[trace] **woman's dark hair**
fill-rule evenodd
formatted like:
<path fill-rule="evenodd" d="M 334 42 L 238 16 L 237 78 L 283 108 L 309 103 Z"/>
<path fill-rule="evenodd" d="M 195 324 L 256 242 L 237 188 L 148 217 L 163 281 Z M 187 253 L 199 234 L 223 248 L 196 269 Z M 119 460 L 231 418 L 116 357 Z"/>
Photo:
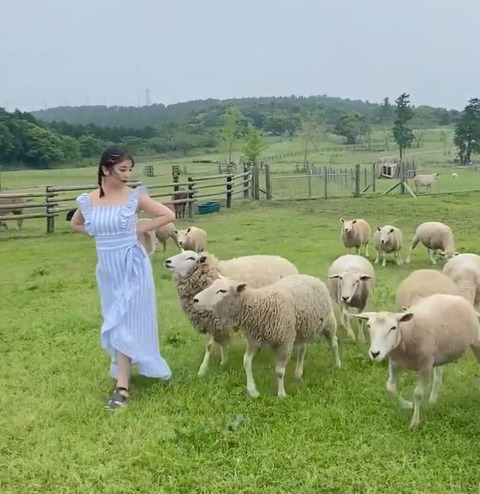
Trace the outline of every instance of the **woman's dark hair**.
<path fill-rule="evenodd" d="M 117 164 L 127 160 L 131 161 L 133 168 L 134 164 L 134 160 L 127 150 L 121 147 L 113 146 L 108 148 L 102 153 L 98 170 L 98 183 L 100 190 L 100 197 L 104 197 L 104 192 L 102 186 L 102 178 L 104 175 L 103 168 L 111 169 Z"/>

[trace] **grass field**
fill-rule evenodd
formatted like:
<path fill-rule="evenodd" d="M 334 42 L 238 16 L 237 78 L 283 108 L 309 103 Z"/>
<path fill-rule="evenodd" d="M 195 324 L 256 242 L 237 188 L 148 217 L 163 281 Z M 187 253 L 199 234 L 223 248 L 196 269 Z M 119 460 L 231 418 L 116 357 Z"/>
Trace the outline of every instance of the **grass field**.
<path fill-rule="evenodd" d="M 342 369 L 334 369 L 330 351 L 323 341 L 308 347 L 304 381 L 300 386 L 293 379 L 294 360 L 288 365 L 286 387 L 289 398 L 277 400 L 272 351 L 262 351 L 254 361 L 254 373 L 261 396 L 257 401 L 247 398 L 242 360 L 244 345 L 240 337 L 233 343 L 227 368 L 220 369 L 218 354 L 213 357 L 207 378 L 195 376 L 203 355 L 203 343 L 182 312 L 169 274 L 163 269 L 163 260 L 177 251 L 170 243 L 165 254 L 157 252 L 152 259 L 156 281 L 162 352 L 174 370 L 170 387 L 136 376 L 133 382 L 133 397 L 129 409 L 109 414 L 102 407 L 111 389 L 107 357 L 100 347 L 99 332 L 101 321 L 94 272 L 96 257 L 93 240 L 71 232 L 62 217 L 55 236 L 41 236 L 44 220 L 25 221 L 25 232 L 8 237 L 0 233 L 0 307 L 2 362 L 0 405 L 0 492 L 5 493 L 255 493 L 479 493 L 480 478 L 480 392 L 476 380 L 478 368 L 471 353 L 447 368 L 439 402 L 433 407 L 423 406 L 421 428 L 409 431 L 410 412 L 397 409 L 385 391 L 386 364 L 373 364 L 367 357 L 368 345 L 348 342 L 343 329 L 339 329 Z M 455 231 L 457 251 L 478 252 L 478 193 L 413 199 L 407 197 L 299 202 L 238 203 L 232 211 L 196 217 L 194 221 L 209 233 L 209 250 L 221 258 L 254 253 L 281 254 L 295 263 L 301 272 L 325 278 L 328 265 L 345 251 L 339 240 L 339 217 L 363 217 L 373 225 L 389 222 L 402 228 L 407 245 L 417 224 L 426 220 L 446 221 Z M 377 283 L 370 309 L 392 309 L 396 285 L 413 269 L 430 266 L 425 249 L 418 247 L 409 266 L 376 267 Z M 413 376 L 403 377 L 399 389 L 404 397 L 413 393 Z M 245 420 L 237 427 L 233 424 L 240 413 Z"/>

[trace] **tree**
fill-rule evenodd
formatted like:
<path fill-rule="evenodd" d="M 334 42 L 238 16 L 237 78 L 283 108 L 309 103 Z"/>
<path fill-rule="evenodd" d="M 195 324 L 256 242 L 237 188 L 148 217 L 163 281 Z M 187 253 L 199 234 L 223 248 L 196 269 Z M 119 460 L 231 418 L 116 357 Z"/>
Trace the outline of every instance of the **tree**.
<path fill-rule="evenodd" d="M 399 148 L 400 159 L 403 159 L 404 155 L 404 150 L 409 147 L 410 147 L 414 139 L 413 131 L 405 125 L 413 118 L 413 109 L 410 107 L 409 94 L 403 92 L 396 100 L 395 116 L 394 125 L 392 130 L 393 136 Z"/>
<path fill-rule="evenodd" d="M 302 116 L 300 123 L 304 155 L 304 163 L 307 163 L 308 155 L 311 149 L 310 146 L 316 148 L 317 144 L 320 139 L 323 132 L 322 124 L 319 118 L 312 114 L 309 114 Z"/>
<path fill-rule="evenodd" d="M 458 155 L 462 165 L 470 163 L 472 154 L 480 152 L 480 101 L 477 97 L 469 100 L 469 104 L 464 109 L 459 121 L 456 126 L 454 136 L 454 143 L 458 150 Z"/>
<path fill-rule="evenodd" d="M 247 162 L 256 163 L 262 152 L 262 151 L 268 147 L 268 143 L 265 139 L 262 131 L 258 129 L 251 124 L 248 125 L 248 126 L 243 149 L 243 153 Z"/>
<path fill-rule="evenodd" d="M 333 132 L 338 135 L 345 137 L 347 144 L 355 144 L 359 136 L 363 136 L 368 133 L 369 125 L 365 116 L 355 112 L 342 115 L 335 126 Z"/>
<path fill-rule="evenodd" d="M 221 134 L 222 140 L 227 147 L 229 156 L 228 161 L 231 162 L 232 160 L 232 150 L 234 144 L 238 138 L 238 121 L 242 114 L 240 110 L 237 106 L 233 105 L 228 108 L 224 114 L 223 122 L 223 126 L 221 130 Z"/>

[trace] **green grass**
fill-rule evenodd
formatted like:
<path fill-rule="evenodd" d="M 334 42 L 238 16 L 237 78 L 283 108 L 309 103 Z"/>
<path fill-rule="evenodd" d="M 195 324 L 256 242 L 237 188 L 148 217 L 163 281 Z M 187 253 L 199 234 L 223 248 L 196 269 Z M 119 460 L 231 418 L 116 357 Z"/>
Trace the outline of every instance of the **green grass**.
<path fill-rule="evenodd" d="M 436 406 L 423 408 L 421 428 L 412 432 L 408 427 L 411 412 L 397 409 L 385 390 L 386 364 L 374 364 L 367 358 L 368 345 L 349 343 L 342 328 L 339 332 L 342 369 L 333 368 L 331 353 L 323 341 L 308 347 L 303 385 L 294 383 L 293 360 L 289 363 L 286 384 L 288 399 L 277 400 L 272 351 L 262 351 L 254 361 L 254 373 L 261 396 L 258 400 L 248 399 L 242 362 L 244 344 L 240 337 L 232 344 L 228 366 L 220 370 L 218 355 L 213 356 L 208 377 L 195 376 L 203 355 L 203 343 L 182 312 L 170 276 L 161 265 L 166 257 L 175 253 L 173 245 L 153 256 L 162 352 L 174 370 L 171 387 L 135 375 L 130 409 L 109 414 L 102 407 L 112 387 L 108 374 L 109 361 L 99 344 L 100 311 L 94 274 L 96 255 L 93 240 L 71 232 L 63 219 L 58 219 L 58 234 L 42 236 L 43 220 L 25 221 L 25 232 L 8 236 L 0 232 L 0 300 L 2 371 L 0 379 L 0 489 L 2 493 L 88 493 L 92 492 L 153 493 L 292 493 L 479 493 L 480 480 L 478 461 L 480 450 L 480 393 L 475 380 L 477 366 L 471 353 L 447 368 L 440 398 Z M 301 272 L 325 278 L 329 263 L 346 251 L 339 239 L 339 217 L 363 217 L 373 225 L 391 223 L 403 229 L 406 245 L 419 222 L 434 219 L 449 223 L 455 231 L 457 251 L 478 251 L 478 195 L 426 197 L 416 201 L 407 197 L 300 202 L 240 203 L 231 211 L 196 217 L 194 223 L 208 230 L 210 251 L 223 258 L 254 253 L 281 254 L 295 263 Z M 413 254 L 411 266 L 376 267 L 377 283 L 370 309 L 392 309 L 396 285 L 412 270 L 430 266 L 425 249 L 419 246 Z M 412 396 L 413 376 L 403 377 L 399 392 Z M 231 425 L 239 413 L 246 419 L 238 428 Z"/>

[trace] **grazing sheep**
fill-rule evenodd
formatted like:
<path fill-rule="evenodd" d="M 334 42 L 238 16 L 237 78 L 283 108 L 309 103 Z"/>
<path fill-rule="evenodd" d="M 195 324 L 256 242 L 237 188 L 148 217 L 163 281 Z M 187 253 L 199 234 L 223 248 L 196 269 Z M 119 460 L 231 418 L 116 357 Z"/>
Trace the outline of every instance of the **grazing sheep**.
<path fill-rule="evenodd" d="M 443 366 L 460 358 L 470 346 L 480 363 L 480 327 L 477 319 L 479 315 L 468 301 L 459 295 L 435 294 L 421 300 L 406 312 L 399 313 L 383 312 L 367 312 L 355 316 L 367 321 L 371 342 L 369 353 L 371 360 L 381 361 L 388 356 L 389 362 L 389 378 L 387 382 L 387 389 L 390 395 L 397 399 L 401 407 L 411 409 L 412 403 L 401 398 L 397 392 L 397 380 L 401 371 L 406 370 L 418 371 L 419 376 L 414 392 L 413 416 L 409 427 L 417 427 L 420 422 L 420 410 L 421 402 L 433 376 L 433 381 L 429 401 L 434 404 L 438 397 L 442 380 Z"/>
<path fill-rule="evenodd" d="M 447 276 L 441 272 L 433 269 L 421 269 L 414 271 L 410 274 L 398 285 L 396 293 L 396 309 L 398 312 L 409 309 L 413 305 L 423 298 L 439 293 L 455 295 L 459 295 L 460 291 L 453 281 Z"/>
<path fill-rule="evenodd" d="M 272 346 L 277 351 L 276 374 L 278 382 L 278 397 L 286 397 L 284 383 L 285 371 L 293 348 L 297 346 L 297 363 L 295 373 L 296 379 L 302 379 L 306 345 L 323 334 L 330 344 L 336 366 L 341 367 L 336 334 L 336 321 L 330 296 L 327 287 L 324 282 L 312 276 L 299 274 L 286 277 L 270 285 L 258 288 L 250 288 L 246 283 L 226 278 L 217 279 L 207 288 L 195 296 L 194 303 L 198 308 L 211 311 L 223 318 L 230 318 L 233 324 L 245 333 L 247 340 L 247 346 L 243 361 L 246 375 L 248 394 L 254 398 L 259 396 L 252 373 L 252 360 L 259 348 L 264 345 Z"/>
<path fill-rule="evenodd" d="M 17 216 L 24 214 L 24 209 L 22 205 L 25 203 L 25 199 L 21 197 L 10 196 L 6 194 L 2 194 L 0 197 L 0 216 L 5 216 L 11 213 Z M 23 218 L 19 218 L 17 221 L 17 230 L 21 230 L 23 222 Z M 0 221 L 0 227 L 2 224 L 4 228 L 7 232 L 9 229 L 6 221 Z"/>
<path fill-rule="evenodd" d="M 157 240 L 154 231 L 149 231 L 142 234 L 138 234 L 139 241 L 144 247 L 149 256 L 153 255 L 156 249 L 157 244 Z M 137 221 L 151 221 L 151 219 L 147 218 L 142 218 Z"/>
<path fill-rule="evenodd" d="M 415 176 L 413 180 L 417 192 L 418 194 L 419 189 L 424 187 L 428 189 L 429 190 L 431 189 L 431 185 L 435 183 L 439 178 L 439 173 L 433 173 L 431 174 L 420 174 Z"/>
<path fill-rule="evenodd" d="M 456 172 L 452 172 L 452 177 L 454 178 L 458 178 L 458 174 Z"/>
<path fill-rule="evenodd" d="M 181 250 L 182 248 L 179 242 L 178 237 L 178 232 L 175 227 L 174 223 L 170 223 L 159 228 L 154 232 L 157 239 L 159 243 L 163 245 L 163 253 L 166 249 L 166 243 L 169 237 L 171 238 L 177 247 Z"/>
<path fill-rule="evenodd" d="M 377 256 L 374 263 L 378 263 L 381 255 L 383 256 L 382 267 L 386 267 L 386 253 L 394 253 L 397 261 L 397 265 L 402 264 L 402 259 L 400 253 L 402 246 L 402 232 L 396 227 L 389 225 L 385 225 L 381 227 L 378 226 L 373 239 L 375 248 L 377 251 Z"/>
<path fill-rule="evenodd" d="M 252 287 L 259 287 L 271 284 L 289 275 L 298 274 L 297 268 L 289 261 L 279 256 L 263 255 L 255 255 L 239 257 L 227 260 L 219 260 L 213 255 L 208 253 L 200 254 L 193 251 L 185 251 L 165 260 L 165 267 L 173 273 L 173 277 L 179 299 L 183 310 L 190 320 L 195 329 L 206 335 L 206 347 L 203 361 L 197 374 L 203 376 L 207 373 L 209 359 L 215 342 L 220 345 L 222 366 L 227 362 L 227 347 L 233 329 L 232 324 L 216 316 L 209 311 L 200 310 L 194 306 L 193 299 L 195 295 L 209 286 L 221 275 L 237 279 L 247 283 Z"/>
<path fill-rule="evenodd" d="M 459 293 L 467 300 L 478 310 L 480 303 L 480 256 L 473 253 L 462 253 L 448 260 L 443 269 L 443 273 L 451 279 L 459 289 Z"/>
<path fill-rule="evenodd" d="M 440 250 L 439 254 L 445 259 L 449 259 L 455 255 L 454 238 L 453 233 L 450 227 L 440 222 L 426 222 L 419 225 L 411 242 L 410 249 L 405 263 L 410 263 L 411 255 L 416 245 L 420 242 L 427 248 L 428 254 L 432 264 L 436 264 L 435 254 L 437 250 Z"/>
<path fill-rule="evenodd" d="M 365 308 L 370 294 L 373 289 L 375 282 L 375 273 L 372 265 L 368 260 L 361 256 L 348 254 L 339 257 L 333 262 L 328 271 L 328 285 L 333 301 L 341 306 L 340 320 L 341 324 L 345 327 L 349 336 L 355 341 L 355 335 L 352 329 L 351 324 L 349 310 L 355 308 L 361 313 Z M 360 324 L 358 327 L 358 338 L 361 342 L 365 341 L 363 329 Z"/>
<path fill-rule="evenodd" d="M 368 246 L 371 234 L 371 229 L 369 224 L 365 220 L 361 219 L 346 220 L 342 218 L 340 220 L 342 224 L 341 231 L 341 240 L 347 248 L 355 247 L 357 256 L 359 255 L 361 246 L 365 245 L 365 256 L 368 257 Z"/>
<path fill-rule="evenodd" d="M 204 230 L 194 226 L 193 226 L 183 230 L 178 231 L 178 241 L 180 245 L 183 250 L 192 250 L 198 253 L 203 251 L 205 249 L 207 242 L 207 234 Z"/>

